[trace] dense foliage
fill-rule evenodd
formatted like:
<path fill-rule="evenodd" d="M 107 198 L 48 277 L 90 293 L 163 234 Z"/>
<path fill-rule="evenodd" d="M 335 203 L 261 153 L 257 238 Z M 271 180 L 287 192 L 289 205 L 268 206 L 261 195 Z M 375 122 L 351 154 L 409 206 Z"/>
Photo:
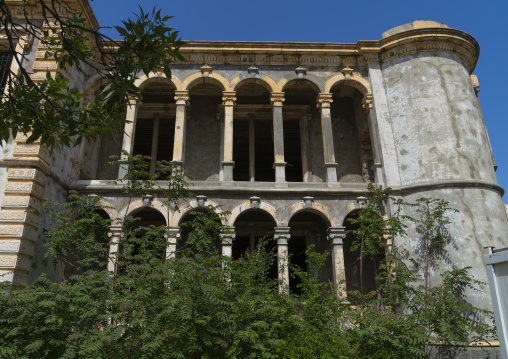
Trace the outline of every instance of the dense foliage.
<path fill-rule="evenodd" d="M 466 344 L 492 335 L 492 328 L 483 321 L 492 315 L 466 302 L 465 290 L 475 290 L 477 283 L 469 276 L 467 268 L 453 268 L 442 275 L 442 284 L 432 287 L 421 285 L 423 278 L 398 259 L 396 248 L 380 266 L 377 290 L 366 295 L 354 293 L 355 306 L 336 298 L 335 289 L 319 281 L 319 268 L 323 266 L 327 255 L 308 250 L 309 272 L 292 267 L 292 273 L 302 278 L 299 295 L 279 291 L 280 282 L 269 277 L 270 266 L 276 261 L 276 253 L 264 250 L 267 239 L 253 252 L 248 251 L 238 260 L 220 256 L 216 244 L 226 229 L 220 224 L 228 214 L 217 212 L 217 208 L 204 206 L 195 211 L 193 221 L 184 225 L 188 230 L 188 244 L 177 251 L 175 258 L 166 259 L 166 227 L 144 226 L 133 218 L 124 218 L 121 252 L 110 254 L 106 232 L 112 221 L 99 215 L 99 198 L 73 195 L 59 212 L 53 204 L 48 205 L 56 227 L 46 234 L 49 241 L 47 257 L 59 263 L 64 260 L 74 267 L 74 276 L 55 284 L 42 275 L 32 286 L 15 289 L 4 287 L 0 296 L 0 357 L 7 358 L 341 358 L 423 358 L 444 344 Z M 386 191 L 373 188 L 370 203 L 360 212 L 359 219 L 381 213 L 372 204 L 386 201 Z M 174 170 L 167 178 L 169 185 L 182 182 Z M 118 261 L 116 273 L 106 270 L 108 260 Z M 391 221 L 392 228 L 405 228 L 396 214 Z M 138 185 L 135 180 L 125 183 L 126 194 Z M 144 162 L 138 157 L 130 161 L 143 167 Z M 360 242 L 364 237 L 376 238 L 371 233 L 356 238 Z M 131 172 L 140 174 L 134 164 Z M 373 226 L 379 237 L 379 226 Z"/>

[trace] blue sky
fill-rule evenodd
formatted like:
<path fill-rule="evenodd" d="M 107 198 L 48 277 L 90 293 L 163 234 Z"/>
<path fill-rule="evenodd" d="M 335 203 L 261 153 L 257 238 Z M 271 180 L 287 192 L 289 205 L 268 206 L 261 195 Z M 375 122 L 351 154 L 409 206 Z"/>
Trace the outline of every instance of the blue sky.
<path fill-rule="evenodd" d="M 469 0 L 369 1 L 339 1 L 335 0 L 309 1 L 294 0 L 290 1 L 270 0 L 244 1 L 240 0 L 206 1 L 181 0 L 177 1 L 94 0 L 90 3 L 101 26 L 114 26 L 137 10 L 137 4 L 141 3 L 145 10 L 152 9 L 155 5 L 166 14 L 174 16 L 169 24 L 179 31 L 183 40 L 273 41 L 352 42 L 380 39 L 383 32 L 396 26 L 418 20 L 432 20 L 442 22 L 453 28 L 460 29 L 474 36 L 480 44 L 480 59 L 474 72 L 478 77 L 480 85 L 480 100 L 498 169 L 497 176 L 500 185 L 508 191 L 508 111 L 505 107 L 508 102 L 508 68 L 506 64 L 508 57 L 508 0 L 473 1 Z M 508 203 L 508 194 L 503 201 Z"/>

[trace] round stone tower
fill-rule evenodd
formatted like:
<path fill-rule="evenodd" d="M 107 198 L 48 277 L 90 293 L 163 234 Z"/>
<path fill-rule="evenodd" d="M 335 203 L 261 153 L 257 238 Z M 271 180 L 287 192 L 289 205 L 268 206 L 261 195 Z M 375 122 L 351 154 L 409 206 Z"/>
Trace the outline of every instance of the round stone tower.
<path fill-rule="evenodd" d="M 432 21 L 417 21 L 391 29 L 383 34 L 378 62 L 369 64 L 369 76 L 371 84 L 383 166 L 385 185 L 394 189 L 394 194 L 411 203 L 422 197 L 442 198 L 450 202 L 450 206 L 457 209 L 459 213 L 448 213 L 451 224 L 447 225 L 451 238 L 446 247 L 446 252 L 434 260 L 431 270 L 431 284 L 439 283 L 439 273 L 454 264 L 460 267 L 470 266 L 475 279 L 487 282 L 483 260 L 483 247 L 492 246 L 500 248 L 508 246 L 508 228 L 506 211 L 501 197 L 504 192 L 497 183 L 492 153 L 477 93 L 479 88 L 476 77 L 472 74 L 479 56 L 479 46 L 475 39 L 466 33 Z M 395 243 L 411 258 L 419 259 L 423 252 L 416 228 L 412 225 L 407 239 L 396 239 Z M 491 309 L 488 287 L 483 285 L 481 292 L 472 292 L 469 296 L 474 305 Z"/>

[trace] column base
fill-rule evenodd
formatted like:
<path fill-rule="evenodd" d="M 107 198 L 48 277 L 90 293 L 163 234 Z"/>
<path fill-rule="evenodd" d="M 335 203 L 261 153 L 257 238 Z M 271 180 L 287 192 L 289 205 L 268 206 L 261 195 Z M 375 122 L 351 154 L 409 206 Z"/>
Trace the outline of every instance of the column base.
<path fill-rule="evenodd" d="M 326 173 L 327 183 L 336 183 L 338 182 L 337 177 L 337 170 L 338 164 L 336 163 L 325 163 Z"/>
<path fill-rule="evenodd" d="M 221 164 L 223 168 L 223 182 L 229 182 L 233 181 L 233 170 L 235 166 L 235 162 L 233 161 L 223 161 Z"/>
<path fill-rule="evenodd" d="M 278 183 L 286 183 L 286 187 L 287 185 L 285 174 L 285 168 L 287 164 L 286 162 L 274 162 L 273 167 L 271 168 L 275 169 L 275 182 Z"/>

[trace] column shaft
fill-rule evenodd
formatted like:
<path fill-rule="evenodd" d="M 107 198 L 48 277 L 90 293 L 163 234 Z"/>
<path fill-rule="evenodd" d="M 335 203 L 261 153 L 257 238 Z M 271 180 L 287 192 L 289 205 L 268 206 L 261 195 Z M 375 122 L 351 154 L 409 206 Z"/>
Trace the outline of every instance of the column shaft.
<path fill-rule="evenodd" d="M 183 165 L 185 150 L 185 144 L 187 120 L 186 115 L 186 108 L 189 103 L 189 98 L 188 91 L 175 91 L 176 109 L 175 132 L 174 137 L 173 160 L 174 162 L 179 163 Z"/>
<path fill-rule="evenodd" d="M 255 121 L 254 117 L 250 117 L 249 120 L 249 177 L 251 182 L 255 182 Z"/>
<path fill-rule="evenodd" d="M 336 294 L 338 298 L 343 299 L 347 297 L 346 288 L 346 280 L 344 259 L 343 240 L 345 237 L 345 227 L 340 227 L 332 228 L 334 227 L 327 229 L 327 238 L 331 241 L 332 249 L 332 258 L 333 272 L 334 282 L 336 286 Z"/>
<path fill-rule="evenodd" d="M 181 229 L 180 227 L 168 227 L 166 235 L 167 237 L 167 243 L 165 259 L 172 259 L 176 257 L 177 242 L 180 237 Z"/>
<path fill-rule="evenodd" d="M 277 256 L 278 272 L 279 288 L 279 292 L 284 293 L 289 293 L 289 257 L 288 242 L 290 238 L 290 227 L 274 227 L 274 238 L 277 242 Z"/>
<path fill-rule="evenodd" d="M 156 113 L 154 117 L 153 129 L 152 136 L 151 160 L 150 169 L 150 173 L 154 174 L 156 166 L 158 149 L 158 139 L 160 122 L 160 118 L 158 113 Z"/>
<path fill-rule="evenodd" d="M 233 181 L 233 170 L 234 166 L 233 157 L 233 118 L 234 120 L 233 112 L 233 108 L 235 104 L 236 98 L 236 92 L 232 91 L 223 91 L 224 118 L 224 146 L 223 144 L 224 152 L 222 165 L 223 167 L 223 181 Z"/>
<path fill-rule="evenodd" d="M 273 92 L 271 95 L 271 100 L 273 107 L 273 128 L 274 150 L 274 158 L 275 180 L 277 182 L 286 182 L 285 169 L 286 163 L 284 160 L 284 147 L 283 124 L 283 115 L 282 108 L 284 100 L 284 93 L 280 92 Z"/>
<path fill-rule="evenodd" d="M 125 160 L 124 153 L 125 152 L 132 154 L 134 142 L 136 125 L 137 115 L 139 104 L 136 99 L 130 99 L 127 106 L 126 115 L 126 123 L 124 129 L 124 134 L 122 144 L 122 149 L 121 158 Z M 129 169 L 127 165 L 121 164 L 119 167 L 118 179 L 122 179 L 128 173 Z"/>
<path fill-rule="evenodd" d="M 113 224 L 110 228 L 109 237 L 111 238 L 110 243 L 109 252 L 108 267 L 108 271 L 112 273 L 116 273 L 117 268 L 118 256 L 120 241 L 123 229 L 123 226 L 118 224 Z"/>
<path fill-rule="evenodd" d="M 333 102 L 331 93 L 320 93 L 318 97 L 318 107 L 321 111 L 321 121 L 323 145 L 324 159 L 326 170 L 328 183 L 337 183 L 337 171 L 336 169 L 337 165 L 335 157 L 333 138 L 333 129 L 331 121 L 331 115 L 330 104 Z"/>

